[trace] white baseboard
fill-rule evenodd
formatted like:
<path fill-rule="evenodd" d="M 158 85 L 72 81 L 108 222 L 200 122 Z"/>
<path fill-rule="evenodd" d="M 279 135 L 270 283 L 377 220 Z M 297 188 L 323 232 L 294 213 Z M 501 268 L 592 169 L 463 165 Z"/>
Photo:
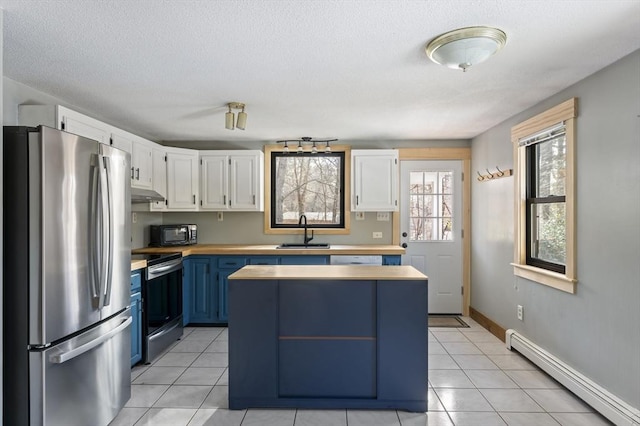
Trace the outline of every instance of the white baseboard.
<path fill-rule="evenodd" d="M 515 349 L 576 395 L 618 426 L 635 426 L 640 425 L 640 410 L 631 406 L 573 368 L 525 337 L 512 329 L 506 331 L 506 344 L 509 349 Z"/>

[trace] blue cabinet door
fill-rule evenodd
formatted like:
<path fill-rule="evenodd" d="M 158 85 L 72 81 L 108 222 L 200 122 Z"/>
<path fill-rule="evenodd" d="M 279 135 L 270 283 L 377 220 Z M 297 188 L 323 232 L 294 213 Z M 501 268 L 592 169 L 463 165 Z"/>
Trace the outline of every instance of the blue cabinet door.
<path fill-rule="evenodd" d="M 285 265 L 322 265 L 329 264 L 329 256 L 319 255 L 291 255 L 289 256 L 282 256 L 280 260 L 280 264 Z"/>
<path fill-rule="evenodd" d="M 217 315 L 217 301 L 216 286 L 211 277 L 211 257 L 198 257 L 190 259 L 189 264 L 188 282 L 189 294 L 189 323 L 211 323 L 215 322 Z"/>
<path fill-rule="evenodd" d="M 399 255 L 384 255 L 382 258 L 382 264 L 385 265 L 401 265 L 401 256 Z"/>
<path fill-rule="evenodd" d="M 131 295 L 130 301 L 132 318 L 131 331 L 131 367 L 142 359 L 142 337 L 141 333 L 142 315 L 141 294 L 139 291 Z"/>
<path fill-rule="evenodd" d="M 220 270 L 218 274 L 218 320 L 222 322 L 228 322 L 228 277 L 236 270 Z"/>

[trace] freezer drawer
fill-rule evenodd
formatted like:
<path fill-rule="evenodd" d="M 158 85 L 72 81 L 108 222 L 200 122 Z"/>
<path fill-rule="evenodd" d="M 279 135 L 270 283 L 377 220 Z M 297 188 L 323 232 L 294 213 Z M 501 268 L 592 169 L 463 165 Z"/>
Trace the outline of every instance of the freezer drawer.
<path fill-rule="evenodd" d="M 107 425 L 118 413 L 131 396 L 130 377 L 131 313 L 127 308 L 123 313 L 76 337 L 44 351 L 30 353 L 30 425 L 55 425 L 66 426 Z"/>

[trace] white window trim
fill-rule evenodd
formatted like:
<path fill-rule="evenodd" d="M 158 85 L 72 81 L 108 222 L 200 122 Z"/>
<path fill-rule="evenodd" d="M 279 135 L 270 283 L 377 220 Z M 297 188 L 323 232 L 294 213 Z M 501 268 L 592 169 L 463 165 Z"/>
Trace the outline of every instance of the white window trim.
<path fill-rule="evenodd" d="M 515 230 L 514 261 L 511 265 L 514 269 L 514 275 L 573 294 L 576 292 L 577 277 L 576 272 L 576 205 L 575 134 L 575 119 L 577 115 L 577 98 L 572 98 L 513 127 L 511 131 L 511 138 L 514 149 L 515 179 Z M 553 272 L 545 269 L 527 265 L 526 260 L 526 156 L 526 146 L 519 146 L 519 140 L 530 136 L 561 122 L 565 122 L 566 132 L 566 173 L 565 177 L 566 199 L 566 265 L 564 274 Z"/>

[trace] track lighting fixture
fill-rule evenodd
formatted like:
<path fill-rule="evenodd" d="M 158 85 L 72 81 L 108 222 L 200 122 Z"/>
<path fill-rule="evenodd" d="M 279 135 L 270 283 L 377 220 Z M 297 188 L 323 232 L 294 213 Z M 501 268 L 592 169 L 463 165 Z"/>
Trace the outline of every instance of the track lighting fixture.
<path fill-rule="evenodd" d="M 305 149 L 304 148 L 304 144 L 311 144 L 311 148 L 310 152 L 313 154 L 317 154 L 319 152 L 317 144 L 321 143 L 325 143 L 324 153 L 331 153 L 331 148 L 330 143 L 338 140 L 339 139 L 314 140 L 310 137 L 303 137 L 299 139 L 277 141 L 277 143 L 284 143 L 283 152 L 289 154 L 290 150 L 288 143 L 294 142 L 298 144 L 296 150 L 297 153 L 303 153 Z"/>
<path fill-rule="evenodd" d="M 246 104 L 237 102 L 231 102 L 227 104 L 229 109 L 225 116 L 225 128 L 229 130 L 234 130 L 236 127 L 241 130 L 245 130 L 247 118 L 247 114 L 244 110 Z M 237 121 L 235 121 L 234 112 L 233 114 L 232 109 L 239 109 L 242 111 L 238 113 Z"/>

